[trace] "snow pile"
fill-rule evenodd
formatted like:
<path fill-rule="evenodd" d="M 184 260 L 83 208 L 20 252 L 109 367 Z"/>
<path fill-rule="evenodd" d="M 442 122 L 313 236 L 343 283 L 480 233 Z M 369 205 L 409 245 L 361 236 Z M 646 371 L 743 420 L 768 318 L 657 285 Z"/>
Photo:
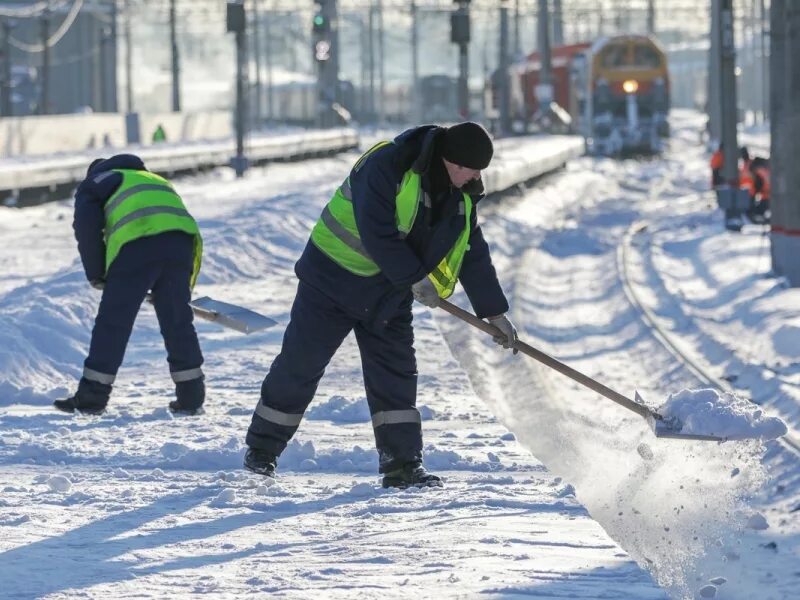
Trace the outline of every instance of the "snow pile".
<path fill-rule="evenodd" d="M 349 399 L 340 395 L 334 395 L 324 402 L 322 402 L 310 408 L 307 412 L 306 418 L 320 420 L 328 420 L 340 423 L 356 423 L 369 422 L 371 418 L 366 398 L 362 397 L 354 399 Z"/>
<path fill-rule="evenodd" d="M 784 323 L 773 335 L 773 345 L 776 354 L 783 358 L 794 359 L 800 362 L 800 318 Z"/>
<path fill-rule="evenodd" d="M 669 396 L 667 402 L 657 411 L 667 420 L 675 420 L 682 423 L 681 433 L 690 434 L 719 436 L 730 440 L 757 439 L 764 441 L 775 439 L 787 433 L 787 426 L 780 418 L 765 416 L 763 412 L 757 405 L 728 393 L 720 393 L 712 389 L 691 390 L 685 389 Z"/>

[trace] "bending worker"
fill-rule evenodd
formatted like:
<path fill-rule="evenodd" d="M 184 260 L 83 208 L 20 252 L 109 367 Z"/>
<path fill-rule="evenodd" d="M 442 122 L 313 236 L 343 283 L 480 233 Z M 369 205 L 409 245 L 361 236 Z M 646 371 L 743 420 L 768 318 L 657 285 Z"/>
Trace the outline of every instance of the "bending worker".
<path fill-rule="evenodd" d="M 295 268 L 299 283 L 283 344 L 262 384 L 261 395 L 246 437 L 245 468 L 257 473 L 273 477 L 277 459 L 299 426 L 328 363 L 349 332 L 353 330 L 360 350 L 366 393 L 373 425 L 384 487 L 441 486 L 441 479 L 423 468 L 421 422 L 416 406 L 417 371 L 414 351 L 411 304 L 414 298 L 432 308 L 451 294 L 460 279 L 477 315 L 490 321 L 504 333 L 494 340 L 510 349 L 517 332 L 505 315 L 508 308 L 477 219 L 476 206 L 484 189 L 479 175 L 492 159 L 493 144 L 486 130 L 474 122 L 464 122 L 450 128 L 426 126 L 406 131 L 390 142 L 380 142 L 362 156 L 324 209 Z"/>
<path fill-rule="evenodd" d="M 176 399 L 168 404 L 173 413 L 196 414 L 204 403 L 205 389 L 201 367 L 203 359 L 193 322 L 193 315 L 190 305 L 191 291 L 199 273 L 202 251 L 202 242 L 198 227 L 171 184 L 165 179 L 148 171 L 139 156 L 121 154 L 108 159 L 98 159 L 91 163 L 86 178 L 78 187 L 75 200 L 74 229 L 85 274 L 92 286 L 103 291 L 91 339 L 90 349 L 76 393 L 67 399 L 54 401 L 55 407 L 66 412 L 101 414 L 105 409 L 137 314 L 148 293 L 152 290 L 152 300 L 167 350 L 169 367 L 176 391 Z"/>

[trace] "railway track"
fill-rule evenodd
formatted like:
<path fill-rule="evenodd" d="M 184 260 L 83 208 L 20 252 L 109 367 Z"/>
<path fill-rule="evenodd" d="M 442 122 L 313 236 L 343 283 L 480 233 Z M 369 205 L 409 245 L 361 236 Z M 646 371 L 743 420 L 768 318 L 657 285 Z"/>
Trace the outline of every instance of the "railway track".
<path fill-rule="evenodd" d="M 674 335 L 667 331 L 658 318 L 642 301 L 631 275 L 630 255 L 632 251 L 633 240 L 647 230 L 647 223 L 637 222 L 630 226 L 618 247 L 617 256 L 617 266 L 625 293 L 631 304 L 635 307 L 641 318 L 649 327 L 653 335 L 665 349 L 687 369 L 702 385 L 741 396 L 743 391 L 732 386 L 730 382 L 711 373 L 708 366 L 682 350 Z M 776 440 L 784 449 L 800 459 L 800 435 L 790 424 L 788 434 Z M 770 416 L 781 416 L 762 405 L 758 406 Z M 701 336 L 708 336 L 697 327 L 695 328 Z M 651 264 L 651 271 L 658 275 L 657 269 Z"/>

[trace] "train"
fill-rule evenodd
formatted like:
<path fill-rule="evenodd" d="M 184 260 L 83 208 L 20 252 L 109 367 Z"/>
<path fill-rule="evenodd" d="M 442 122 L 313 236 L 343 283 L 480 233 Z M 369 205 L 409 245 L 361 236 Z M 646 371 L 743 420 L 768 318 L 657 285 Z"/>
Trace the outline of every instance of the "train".
<path fill-rule="evenodd" d="M 670 106 L 670 84 L 666 54 L 654 39 L 640 35 L 620 35 L 598 39 L 593 43 L 581 43 L 553 48 L 551 61 L 552 87 L 549 92 L 541 86 L 541 60 L 538 52 L 532 53 L 523 61 L 510 65 L 508 73 L 511 131 L 527 131 L 532 127 L 546 124 L 550 130 L 559 127 L 585 136 L 588 153 L 609 156 L 633 151 L 657 153 L 663 150 L 664 140 L 669 134 L 668 114 Z M 499 126 L 499 90 L 502 74 L 495 71 L 487 85 L 487 118 L 496 130 Z M 543 107 L 538 103 L 544 91 L 552 101 Z"/>

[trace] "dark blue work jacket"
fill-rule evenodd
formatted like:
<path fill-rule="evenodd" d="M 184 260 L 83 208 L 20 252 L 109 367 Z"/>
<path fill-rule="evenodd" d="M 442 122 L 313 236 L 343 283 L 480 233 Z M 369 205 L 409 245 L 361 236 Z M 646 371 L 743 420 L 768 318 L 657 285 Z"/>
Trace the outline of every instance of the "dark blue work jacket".
<path fill-rule="evenodd" d="M 440 156 L 438 146 L 442 129 L 434 126 L 422 126 L 405 132 L 396 137 L 393 144 L 381 148 L 369 156 L 358 171 L 352 171 L 350 176 L 355 216 L 362 242 L 371 257 L 381 269 L 381 273 L 370 277 L 358 276 L 339 266 L 319 250 L 310 240 L 295 267 L 299 278 L 328 296 L 355 316 L 379 325 L 411 302 L 410 287 L 433 270 L 451 249 L 464 227 L 465 216 L 459 213 L 459 204 L 463 199 L 462 192 L 451 185 Z M 477 210 L 473 208 L 469 245 L 459 278 L 477 315 L 483 317 L 506 313 L 508 304 L 498 281 L 488 248 L 477 220 Z M 421 204 L 412 229 L 406 238 L 399 238 L 395 223 L 396 191 L 406 171 L 412 168 L 421 174 L 423 188 L 430 196 L 433 205 L 429 208 Z M 473 196 L 474 205 L 481 199 Z"/>

